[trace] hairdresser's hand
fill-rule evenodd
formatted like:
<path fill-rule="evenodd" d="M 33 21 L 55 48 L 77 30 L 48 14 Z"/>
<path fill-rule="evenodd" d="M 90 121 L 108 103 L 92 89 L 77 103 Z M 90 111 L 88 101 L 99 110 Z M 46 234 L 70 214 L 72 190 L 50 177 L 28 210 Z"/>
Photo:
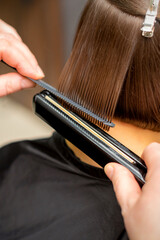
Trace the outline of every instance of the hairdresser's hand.
<path fill-rule="evenodd" d="M 37 62 L 34 56 L 30 51 L 27 46 L 23 43 L 20 37 L 14 28 L 4 22 L 4 21 L 0 20 L 0 61 L 2 60 L 8 64 L 9 65 L 17 69 L 18 73 L 15 72 L 2 75 L 0 75 L 0 97 L 20 90 L 25 88 L 29 88 L 34 86 L 34 83 L 33 83 L 23 76 L 27 76 L 32 78 L 35 79 L 43 78 L 44 76 L 43 72 L 42 71 L 39 67 Z"/>
<path fill-rule="evenodd" d="M 146 183 L 141 190 L 139 186 L 135 180 L 133 176 L 128 170 L 121 166 L 115 163 L 110 163 L 105 167 L 105 171 L 108 176 L 112 181 L 117 198 L 122 210 L 122 214 L 124 219 L 125 224 L 130 240 L 160 240 L 160 144 L 154 143 L 146 148 L 142 156 L 147 166 L 148 170 L 146 177 Z"/>

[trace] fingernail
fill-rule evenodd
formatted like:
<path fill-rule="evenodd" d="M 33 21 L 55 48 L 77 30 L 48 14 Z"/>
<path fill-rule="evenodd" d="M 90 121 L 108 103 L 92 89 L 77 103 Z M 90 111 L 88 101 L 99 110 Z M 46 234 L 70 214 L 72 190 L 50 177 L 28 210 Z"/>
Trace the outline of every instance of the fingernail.
<path fill-rule="evenodd" d="M 43 71 L 42 70 L 38 65 L 36 69 L 37 71 L 37 72 L 40 77 L 44 77 L 45 76 Z"/>
<path fill-rule="evenodd" d="M 105 172 L 109 179 L 112 180 L 113 174 L 114 169 L 112 165 L 106 165 L 105 170 Z"/>

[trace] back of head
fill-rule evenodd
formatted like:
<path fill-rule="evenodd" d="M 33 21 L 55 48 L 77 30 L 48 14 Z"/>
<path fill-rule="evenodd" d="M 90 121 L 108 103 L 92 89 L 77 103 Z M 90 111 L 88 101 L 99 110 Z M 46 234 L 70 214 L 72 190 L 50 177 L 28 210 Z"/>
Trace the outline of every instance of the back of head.
<path fill-rule="evenodd" d="M 157 131 L 160 131 L 160 80 L 160 24 L 158 20 L 155 25 L 154 37 L 150 39 L 142 37 L 141 29 L 147 9 L 148 9 L 150 0 L 145 0 L 141 1 L 137 0 L 89 0 L 83 13 L 79 24 L 70 58 L 69 58 L 59 79 L 59 90 L 67 96 L 77 102 L 89 109 L 101 117 L 106 117 L 111 121 L 113 117 L 139 126 Z"/>

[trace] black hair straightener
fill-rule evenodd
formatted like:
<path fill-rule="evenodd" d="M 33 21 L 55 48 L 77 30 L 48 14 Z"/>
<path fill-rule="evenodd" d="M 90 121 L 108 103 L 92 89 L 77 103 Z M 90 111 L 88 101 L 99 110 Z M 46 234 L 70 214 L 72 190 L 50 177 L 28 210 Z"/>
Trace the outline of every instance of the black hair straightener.
<path fill-rule="evenodd" d="M 123 145 L 108 134 L 100 128 L 86 120 L 85 120 L 76 113 L 74 111 L 68 110 L 60 103 L 60 100 L 67 101 L 71 104 L 76 104 L 72 106 L 79 107 L 76 103 L 70 103 L 71 100 L 67 98 L 62 95 L 55 89 L 51 87 L 52 91 L 45 90 L 38 94 L 34 95 L 34 105 L 35 113 L 52 127 L 64 137 L 72 143 L 96 162 L 103 167 L 108 163 L 112 161 L 117 162 L 128 168 L 134 175 L 138 181 L 142 186 L 145 182 L 145 177 L 147 169 L 142 159 Z M 114 127 L 114 124 L 106 121 L 107 122 L 102 122 L 110 127 Z M 81 111 L 88 112 L 85 114 L 92 114 L 87 110 L 82 107 Z M 103 119 L 99 119 L 99 121 L 103 121 Z"/>
<path fill-rule="evenodd" d="M 85 108 L 69 99 L 60 93 L 54 88 L 50 85 L 41 80 L 35 80 L 28 78 L 29 79 L 40 86 L 46 90 L 43 91 L 35 95 L 33 100 L 34 104 L 35 113 L 58 132 L 65 138 L 67 139 L 96 162 L 103 167 L 108 163 L 112 161 L 117 162 L 128 168 L 142 186 L 145 182 L 145 177 L 147 170 L 146 166 L 142 159 L 108 134 L 96 125 L 89 121 L 90 117 L 100 124 L 103 128 L 108 127 L 114 127 L 114 124 L 106 120 L 99 117 Z M 85 120 L 77 114 L 80 112 L 84 114 Z M 69 108 L 63 107 L 68 105 L 70 110 L 66 110 Z"/>

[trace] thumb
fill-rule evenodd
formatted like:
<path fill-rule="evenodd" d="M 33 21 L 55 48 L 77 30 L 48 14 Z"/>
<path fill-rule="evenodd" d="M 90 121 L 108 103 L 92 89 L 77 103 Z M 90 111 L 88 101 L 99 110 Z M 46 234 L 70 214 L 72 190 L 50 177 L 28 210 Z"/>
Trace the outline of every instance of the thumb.
<path fill-rule="evenodd" d="M 146 147 L 142 155 L 142 157 L 144 160 L 148 169 L 146 177 L 146 183 L 145 189 L 147 189 L 149 190 L 144 192 L 149 194 L 148 195 L 154 196 L 155 194 L 155 193 L 160 195 L 160 186 L 159 182 L 160 178 L 160 144 L 156 143 L 153 143 Z"/>
<path fill-rule="evenodd" d="M 141 193 L 141 189 L 131 172 L 126 168 L 119 164 L 115 163 L 109 163 L 111 164 L 107 164 L 104 169 L 106 174 L 112 182 L 113 184 L 114 190 L 116 194 L 116 196 L 122 210 L 122 214 L 126 212 L 131 208 L 133 207 L 133 206 L 137 201 Z"/>
<path fill-rule="evenodd" d="M 0 97 L 4 96 L 17 91 L 27 88 L 33 87 L 36 85 L 28 79 L 24 77 L 16 72 L 12 72 L 14 73 L 9 73 L 1 75 L 0 76 Z"/>

